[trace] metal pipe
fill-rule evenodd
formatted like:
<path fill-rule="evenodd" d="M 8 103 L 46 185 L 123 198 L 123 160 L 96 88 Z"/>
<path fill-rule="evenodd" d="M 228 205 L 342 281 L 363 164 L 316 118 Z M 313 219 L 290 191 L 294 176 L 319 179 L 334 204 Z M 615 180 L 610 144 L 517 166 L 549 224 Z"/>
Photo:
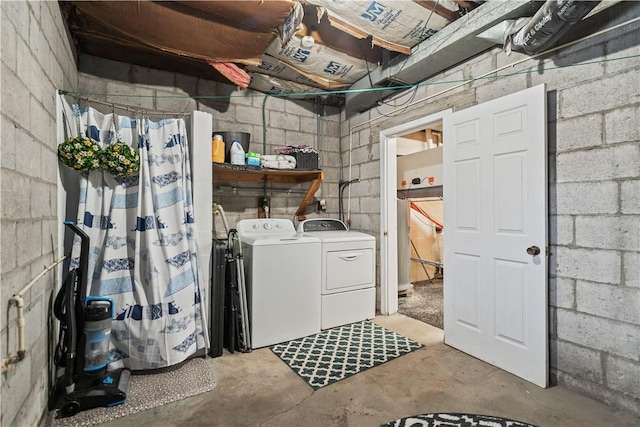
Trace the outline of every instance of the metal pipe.
<path fill-rule="evenodd" d="M 266 148 L 267 144 L 267 137 L 266 114 L 266 103 L 269 95 L 264 97 L 262 105 L 262 116 L 263 138 L 263 147 L 262 154 L 265 155 L 267 154 Z M 267 198 L 267 184 L 266 179 L 263 185 L 262 189 L 263 193 L 262 195 L 264 200 L 268 199 Z"/>
<path fill-rule="evenodd" d="M 13 304 L 15 304 L 17 308 L 18 343 L 18 347 L 17 354 L 14 356 L 8 355 L 3 358 L 1 372 L 7 372 L 9 364 L 14 364 L 24 359 L 26 351 L 25 346 L 25 337 L 24 302 L 23 295 L 41 278 L 50 271 L 67 258 L 67 256 L 62 256 L 36 276 L 17 293 L 12 296 L 8 301 L 9 307 Z"/>
<path fill-rule="evenodd" d="M 357 178 L 349 181 L 340 181 L 339 184 L 339 219 L 344 222 L 344 217 L 343 213 L 344 213 L 343 197 L 344 189 L 348 187 L 353 183 L 360 182 L 361 178 Z M 347 220 L 347 227 L 350 227 L 350 214 Z"/>
<path fill-rule="evenodd" d="M 110 102 L 101 101 L 96 99 L 90 98 L 86 96 L 64 90 L 58 90 L 58 95 L 66 95 L 71 96 L 79 100 L 83 100 L 91 103 L 95 103 L 111 107 L 117 109 L 139 114 L 143 116 L 145 115 L 149 116 L 152 115 L 173 116 L 184 117 L 189 115 L 192 113 L 182 112 L 172 112 L 157 110 L 154 111 L 137 109 L 127 106 Z"/>
<path fill-rule="evenodd" d="M 324 114 L 324 107 L 321 101 L 320 97 L 316 98 L 317 103 L 316 122 L 316 147 L 318 151 L 319 155 L 319 163 L 318 168 L 323 169 L 324 164 L 323 145 L 324 140 L 320 137 L 323 135 L 322 130 L 322 123 L 321 119 Z M 324 199 L 324 179 L 320 185 L 320 197 Z"/>
<path fill-rule="evenodd" d="M 225 185 L 215 186 L 214 192 L 218 194 L 222 194 L 226 192 L 231 191 L 235 195 L 240 189 L 246 197 L 247 193 L 248 190 L 255 192 L 260 192 L 259 194 L 263 197 L 263 187 L 251 186 L 247 186 L 237 187 Z M 267 188 L 267 194 L 278 195 L 278 193 L 295 194 L 306 194 L 308 190 L 297 190 L 289 188 Z"/>

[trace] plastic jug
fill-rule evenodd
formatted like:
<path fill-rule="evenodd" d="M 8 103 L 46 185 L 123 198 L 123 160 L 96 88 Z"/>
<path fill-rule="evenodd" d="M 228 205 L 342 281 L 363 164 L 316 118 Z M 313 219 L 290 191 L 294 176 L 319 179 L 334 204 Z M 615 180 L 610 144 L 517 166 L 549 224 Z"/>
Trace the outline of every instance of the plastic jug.
<path fill-rule="evenodd" d="M 218 134 L 215 134 L 212 140 L 212 161 L 218 163 L 224 163 L 225 157 L 225 145 L 222 136 Z"/>
<path fill-rule="evenodd" d="M 231 146 L 230 151 L 230 156 L 231 164 L 238 165 L 245 165 L 245 154 L 244 150 L 241 145 L 238 141 L 234 139 Z"/>

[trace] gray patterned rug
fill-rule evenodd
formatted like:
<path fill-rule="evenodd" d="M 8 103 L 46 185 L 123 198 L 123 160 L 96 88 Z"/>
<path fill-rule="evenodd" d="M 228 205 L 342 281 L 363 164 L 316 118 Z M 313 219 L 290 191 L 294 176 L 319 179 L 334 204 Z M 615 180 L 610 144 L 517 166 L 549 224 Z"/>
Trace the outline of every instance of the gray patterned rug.
<path fill-rule="evenodd" d="M 132 375 L 127 400 L 124 404 L 112 407 L 102 407 L 80 412 L 74 416 L 65 418 L 58 418 L 57 410 L 49 412 L 46 426 L 57 427 L 75 427 L 96 425 L 182 399 L 213 390 L 216 385 L 216 378 L 214 372 L 213 359 L 193 358 L 175 370 L 154 374 Z"/>
<path fill-rule="evenodd" d="M 533 425 L 513 420 L 493 416 L 469 414 L 451 413 L 432 413 L 403 418 L 383 425 L 380 427 L 535 427 Z"/>
<path fill-rule="evenodd" d="M 318 389 L 421 348 L 422 344 L 384 328 L 370 321 L 363 321 L 323 331 L 314 335 L 272 346 L 271 350 L 278 356 L 314 389 Z"/>

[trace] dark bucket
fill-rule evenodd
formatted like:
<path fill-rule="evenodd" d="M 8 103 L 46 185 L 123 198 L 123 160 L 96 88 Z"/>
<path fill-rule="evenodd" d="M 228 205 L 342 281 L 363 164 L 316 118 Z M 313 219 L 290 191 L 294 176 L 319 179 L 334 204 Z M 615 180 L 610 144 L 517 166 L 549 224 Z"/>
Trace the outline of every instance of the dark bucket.
<path fill-rule="evenodd" d="M 230 163 L 230 151 L 233 140 L 237 140 L 240 144 L 245 152 L 249 152 L 250 138 L 251 133 L 241 132 L 217 131 L 219 132 L 213 132 L 213 136 L 217 134 L 221 135 L 225 144 L 225 163 Z"/>

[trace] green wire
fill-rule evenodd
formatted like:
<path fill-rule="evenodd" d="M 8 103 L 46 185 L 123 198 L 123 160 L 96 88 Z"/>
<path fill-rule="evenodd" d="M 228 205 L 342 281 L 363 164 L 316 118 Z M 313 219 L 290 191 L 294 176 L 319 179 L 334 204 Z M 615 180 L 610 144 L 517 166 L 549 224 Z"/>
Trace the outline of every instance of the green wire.
<path fill-rule="evenodd" d="M 504 78 L 512 76 L 537 72 L 537 70 L 525 70 L 521 71 L 467 79 L 448 80 L 437 82 L 429 82 L 387 87 L 356 89 L 351 89 L 311 92 L 302 92 L 287 94 L 264 94 L 253 91 L 252 97 L 265 97 L 263 104 L 263 121 L 264 119 L 264 106 L 266 102 L 266 98 L 270 96 L 282 98 L 287 98 L 343 94 L 375 92 L 380 91 L 400 91 L 413 88 L 427 86 L 433 86 L 447 84 L 468 83 L 479 80 Z M 58 94 L 73 96 L 87 96 L 134 97 L 141 98 L 145 97 L 161 99 L 166 98 L 170 98 L 183 99 L 187 98 L 194 99 L 230 99 L 236 97 L 246 97 L 246 94 L 234 95 L 155 95 L 92 93 L 87 92 L 83 93 L 62 90 L 58 90 Z M 631 55 L 623 57 L 600 60 L 568 65 L 545 68 L 545 71 L 560 70 L 567 68 L 584 66 L 640 57 L 640 55 Z"/>

